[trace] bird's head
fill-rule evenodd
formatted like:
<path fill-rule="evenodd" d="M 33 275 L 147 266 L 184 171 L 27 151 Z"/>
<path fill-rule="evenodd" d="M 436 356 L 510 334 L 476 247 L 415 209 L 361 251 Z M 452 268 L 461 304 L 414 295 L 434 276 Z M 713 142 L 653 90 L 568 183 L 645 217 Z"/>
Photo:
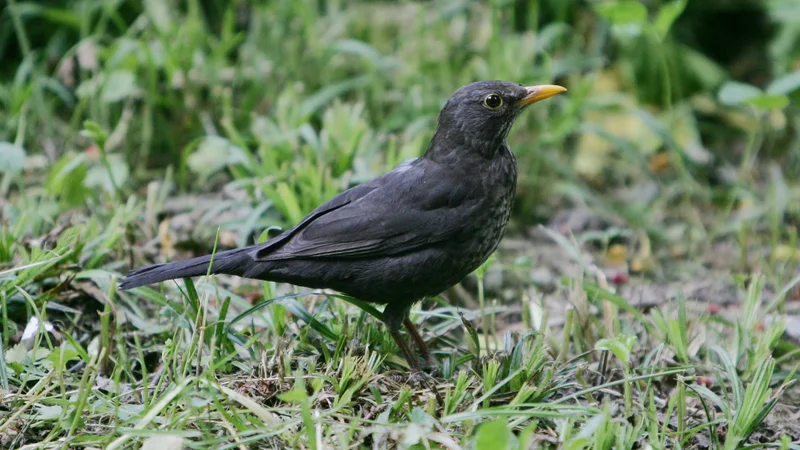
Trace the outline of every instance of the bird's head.
<path fill-rule="evenodd" d="M 441 110 L 435 140 L 439 139 L 487 148 L 501 144 L 506 138 L 511 127 L 521 111 L 529 105 L 567 91 L 563 87 L 555 85 L 542 85 L 526 86 L 504 81 L 479 81 L 464 86 L 456 91 Z"/>

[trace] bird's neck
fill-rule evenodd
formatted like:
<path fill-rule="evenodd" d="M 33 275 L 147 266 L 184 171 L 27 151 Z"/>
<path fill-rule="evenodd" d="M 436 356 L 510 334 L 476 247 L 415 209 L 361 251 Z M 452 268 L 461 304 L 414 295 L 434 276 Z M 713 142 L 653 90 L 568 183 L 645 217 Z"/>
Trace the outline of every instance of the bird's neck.
<path fill-rule="evenodd" d="M 517 178 L 516 158 L 504 139 L 500 143 L 476 142 L 468 139 L 438 136 L 437 132 L 423 158 L 431 160 L 440 165 L 451 168 L 465 176 L 464 182 L 480 184 L 487 192 L 500 193 L 508 198 L 513 199 Z"/>
<path fill-rule="evenodd" d="M 498 158 L 505 159 L 510 152 L 504 136 L 500 137 L 495 141 L 477 139 L 464 133 L 457 129 L 440 127 L 435 133 L 424 156 L 426 158 L 445 165 L 454 164 L 467 164 L 471 162 L 478 164 L 484 164 L 488 161 Z"/>

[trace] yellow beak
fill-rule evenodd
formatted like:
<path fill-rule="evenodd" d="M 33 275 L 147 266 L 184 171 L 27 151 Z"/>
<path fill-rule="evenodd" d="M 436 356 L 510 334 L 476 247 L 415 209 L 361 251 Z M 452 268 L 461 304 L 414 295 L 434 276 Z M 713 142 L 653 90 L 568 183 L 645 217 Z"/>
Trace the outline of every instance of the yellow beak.
<path fill-rule="evenodd" d="M 567 91 L 567 89 L 561 86 L 555 85 L 536 85 L 526 87 L 527 95 L 516 103 L 517 107 L 521 108 Z"/>

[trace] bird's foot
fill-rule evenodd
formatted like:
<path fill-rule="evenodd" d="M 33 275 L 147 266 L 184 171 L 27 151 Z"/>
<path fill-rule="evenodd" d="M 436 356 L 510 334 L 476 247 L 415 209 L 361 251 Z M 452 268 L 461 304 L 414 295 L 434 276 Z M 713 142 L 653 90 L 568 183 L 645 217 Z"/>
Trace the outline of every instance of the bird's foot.
<path fill-rule="evenodd" d="M 409 373 L 408 383 L 411 385 L 417 387 L 423 387 L 430 388 L 429 383 L 431 376 L 427 372 L 417 371 L 413 371 Z"/>
<path fill-rule="evenodd" d="M 430 377 L 435 378 L 441 375 L 441 368 L 439 364 L 432 358 L 424 362 L 420 367 L 421 371 L 425 373 Z"/>
<path fill-rule="evenodd" d="M 409 374 L 408 383 L 413 387 L 426 389 L 433 394 L 436 399 L 437 403 L 440 407 L 444 407 L 444 400 L 438 389 L 437 382 L 434 375 L 429 374 L 425 371 L 415 370 Z"/>

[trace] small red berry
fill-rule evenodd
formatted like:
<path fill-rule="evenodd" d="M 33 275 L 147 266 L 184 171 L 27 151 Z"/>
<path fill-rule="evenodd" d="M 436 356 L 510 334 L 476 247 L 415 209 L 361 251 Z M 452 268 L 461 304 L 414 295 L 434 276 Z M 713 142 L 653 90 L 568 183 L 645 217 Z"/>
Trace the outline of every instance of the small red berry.
<path fill-rule="evenodd" d="M 627 283 L 629 281 L 629 277 L 628 274 L 624 273 L 618 273 L 614 275 L 611 278 L 612 283 L 619 285 Z"/>
<path fill-rule="evenodd" d="M 707 388 L 711 388 L 713 384 L 711 378 L 701 376 L 696 379 L 696 384 L 703 386 Z"/>

